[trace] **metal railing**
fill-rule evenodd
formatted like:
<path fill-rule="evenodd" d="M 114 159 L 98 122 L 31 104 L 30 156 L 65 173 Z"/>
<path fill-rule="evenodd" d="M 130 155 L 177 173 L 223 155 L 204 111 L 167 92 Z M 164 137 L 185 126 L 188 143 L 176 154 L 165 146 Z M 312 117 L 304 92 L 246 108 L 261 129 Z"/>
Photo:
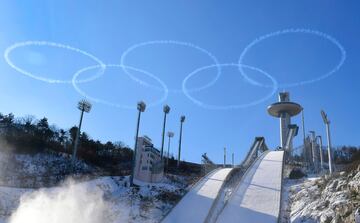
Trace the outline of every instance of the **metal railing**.
<path fill-rule="evenodd" d="M 264 137 L 256 137 L 245 158 L 242 162 L 237 168 L 233 168 L 226 178 L 219 191 L 206 218 L 205 222 L 208 223 L 216 222 L 217 218 L 224 208 L 232 195 L 237 188 L 241 181 L 248 171 L 253 164 L 268 151 L 268 147 L 266 146 Z M 230 190 L 230 195 L 229 193 Z"/>
<path fill-rule="evenodd" d="M 263 137 L 256 137 L 245 158 L 241 164 L 240 166 L 243 168 L 246 168 L 253 163 L 253 162 L 259 155 L 259 153 L 267 151 L 268 149 L 267 145 L 265 143 L 265 138 Z"/>

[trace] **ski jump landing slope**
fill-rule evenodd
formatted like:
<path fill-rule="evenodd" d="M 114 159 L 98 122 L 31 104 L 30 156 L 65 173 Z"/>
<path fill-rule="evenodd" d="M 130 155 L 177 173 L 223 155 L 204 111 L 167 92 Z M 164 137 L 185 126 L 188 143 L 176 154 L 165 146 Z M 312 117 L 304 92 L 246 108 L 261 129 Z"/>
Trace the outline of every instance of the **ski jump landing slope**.
<path fill-rule="evenodd" d="M 199 223 L 204 222 L 211 207 L 224 181 L 232 168 L 224 168 L 222 169 L 217 169 L 201 180 L 187 193 L 169 214 L 165 218 L 162 222 L 165 223 Z"/>
<path fill-rule="evenodd" d="M 266 154 L 255 162 L 246 173 L 233 194 L 217 219 L 217 223 L 230 223 L 234 222 L 249 223 L 276 223 L 278 220 L 280 209 L 280 204 L 282 180 L 283 157 L 284 155 L 283 151 L 271 151 Z"/>

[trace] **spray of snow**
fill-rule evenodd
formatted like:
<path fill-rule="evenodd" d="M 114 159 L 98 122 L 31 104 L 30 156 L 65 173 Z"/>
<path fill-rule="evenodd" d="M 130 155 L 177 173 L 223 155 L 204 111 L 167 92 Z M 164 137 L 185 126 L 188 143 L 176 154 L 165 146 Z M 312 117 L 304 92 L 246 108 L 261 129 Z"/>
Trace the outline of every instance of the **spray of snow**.
<path fill-rule="evenodd" d="M 76 184 L 73 182 L 67 182 L 64 186 L 54 189 L 45 189 L 27 194 L 22 195 L 18 209 L 14 212 L 10 218 L 9 223 L 76 223 L 80 222 L 83 223 L 95 223 L 110 222 L 106 219 L 108 207 L 108 203 L 103 198 L 103 193 L 100 189 L 95 187 L 89 188 L 82 184 Z"/>

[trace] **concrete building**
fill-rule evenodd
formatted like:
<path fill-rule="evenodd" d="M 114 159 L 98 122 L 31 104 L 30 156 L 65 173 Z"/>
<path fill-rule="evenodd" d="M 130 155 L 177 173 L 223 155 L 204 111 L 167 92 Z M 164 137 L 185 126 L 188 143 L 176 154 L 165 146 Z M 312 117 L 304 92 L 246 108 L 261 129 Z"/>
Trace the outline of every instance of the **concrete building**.
<path fill-rule="evenodd" d="M 160 151 L 154 147 L 152 142 L 150 138 L 146 136 L 138 137 L 137 146 L 137 151 L 135 161 L 134 182 L 135 184 L 148 183 L 156 183 L 160 182 L 163 178 L 164 172 L 164 164 L 160 156 Z"/>
<path fill-rule="evenodd" d="M 274 103 L 268 106 L 268 113 L 272 116 L 276 117 L 280 119 L 280 147 L 287 151 L 291 154 L 293 149 L 292 142 L 292 138 L 297 134 L 298 128 L 296 125 L 291 125 L 291 117 L 295 116 L 302 111 L 302 107 L 298 104 L 290 101 L 289 92 L 283 92 L 279 94 L 279 102 Z"/>

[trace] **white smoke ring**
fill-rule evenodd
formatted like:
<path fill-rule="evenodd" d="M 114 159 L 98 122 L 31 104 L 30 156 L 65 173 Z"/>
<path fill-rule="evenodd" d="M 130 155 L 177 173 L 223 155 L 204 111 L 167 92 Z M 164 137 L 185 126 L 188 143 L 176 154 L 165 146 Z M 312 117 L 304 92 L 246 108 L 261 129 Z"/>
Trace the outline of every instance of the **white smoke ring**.
<path fill-rule="evenodd" d="M 302 85 L 309 84 L 322 80 L 332 75 L 340 69 L 344 62 L 346 58 L 346 52 L 343 46 L 333 37 L 325 33 L 316 30 L 304 29 L 300 28 L 298 29 L 290 29 L 282 30 L 270 33 L 259 37 L 254 40 L 248 45 L 245 48 L 240 55 L 238 63 L 242 65 L 245 56 L 252 47 L 261 42 L 269 38 L 278 36 L 291 33 L 301 33 L 315 35 L 325 39 L 337 46 L 341 53 L 341 57 L 337 65 L 333 69 L 326 73 L 316 78 L 308 80 L 298 82 L 294 83 L 287 83 L 279 85 L 279 87 L 293 87 Z M 269 87 L 269 85 L 262 84 L 252 79 L 246 74 L 241 66 L 239 66 L 239 70 L 242 76 L 250 83 L 254 85 L 265 87 Z"/>
<path fill-rule="evenodd" d="M 166 44 L 170 44 L 183 46 L 195 49 L 205 54 L 210 57 L 213 61 L 214 63 L 212 64 L 219 64 L 219 63 L 216 57 L 211 53 L 203 48 L 200 47 L 194 44 L 188 42 L 184 42 L 173 40 L 155 40 L 153 41 L 148 41 L 136 44 L 130 47 L 126 50 L 124 52 L 121 56 L 121 60 L 120 64 L 122 65 L 126 65 L 125 60 L 129 53 L 140 47 L 148 46 L 149 45 Z M 200 91 L 205 89 L 211 86 L 216 83 L 216 82 L 219 78 L 221 74 L 221 68 L 217 66 L 217 74 L 215 78 L 205 85 L 197 88 L 189 89 L 190 92 Z M 150 87 L 156 89 L 160 89 L 156 86 L 154 86 L 147 83 L 137 78 L 133 75 L 125 68 L 124 67 L 124 72 L 131 78 L 141 84 L 145 86 Z M 176 93 L 182 93 L 182 89 L 170 89 L 169 92 Z"/>
<path fill-rule="evenodd" d="M 99 68 L 102 66 L 100 65 L 96 65 L 92 66 L 89 66 L 81 69 L 77 71 L 74 75 L 72 79 L 72 84 L 75 89 L 79 94 L 88 99 L 94 102 L 118 108 L 127 109 L 136 109 L 136 106 L 123 105 L 116 103 L 111 102 L 91 96 L 86 93 L 78 87 L 78 83 L 77 79 L 80 74 L 87 71 Z M 148 107 L 150 107 L 158 105 L 162 103 L 167 99 L 168 95 L 168 89 L 165 83 L 155 75 L 143 70 L 132 67 L 119 64 L 107 64 L 106 63 L 105 68 L 110 67 L 116 67 L 142 73 L 150 77 L 158 82 L 162 87 L 163 91 L 163 95 L 159 100 L 152 103 L 148 104 Z"/>
<path fill-rule="evenodd" d="M 261 103 L 271 98 L 276 92 L 278 88 L 278 84 L 276 80 L 270 75 L 266 72 L 258 68 L 246 65 L 239 64 L 233 63 L 229 63 L 225 64 L 216 64 L 202 67 L 197 69 L 192 72 L 183 80 L 182 85 L 182 89 L 186 97 L 194 103 L 199 106 L 206 109 L 215 110 L 224 110 L 237 109 L 250 107 Z M 260 99 L 252 101 L 253 102 L 242 104 L 238 104 L 222 106 L 207 104 L 197 99 L 190 95 L 188 90 L 186 86 L 188 80 L 193 76 L 200 72 L 211 68 L 218 67 L 218 66 L 223 67 L 238 67 L 242 66 L 244 68 L 250 69 L 259 72 L 271 80 L 272 84 L 272 89 L 270 93 L 264 97 Z"/>
<path fill-rule="evenodd" d="M 70 84 L 73 82 L 70 80 L 62 80 L 46 78 L 41 75 L 35 74 L 34 74 L 19 67 L 14 64 L 11 60 L 9 56 L 13 50 L 14 50 L 21 47 L 36 45 L 34 46 L 46 46 L 60 48 L 73 51 L 81 54 L 88 57 L 93 60 L 98 64 L 99 64 L 100 71 L 96 75 L 91 77 L 87 79 L 76 81 L 79 83 L 83 83 L 91 81 L 96 79 L 100 77 L 104 72 L 105 68 L 105 64 L 99 59 L 93 55 L 87 52 L 77 48 L 70 46 L 58 43 L 45 41 L 25 41 L 27 42 L 22 42 L 16 43 L 10 46 L 5 50 L 4 55 L 5 60 L 8 64 L 10 66 L 17 71 L 31 78 L 49 83 L 54 84 L 54 83 L 59 84 Z"/>

